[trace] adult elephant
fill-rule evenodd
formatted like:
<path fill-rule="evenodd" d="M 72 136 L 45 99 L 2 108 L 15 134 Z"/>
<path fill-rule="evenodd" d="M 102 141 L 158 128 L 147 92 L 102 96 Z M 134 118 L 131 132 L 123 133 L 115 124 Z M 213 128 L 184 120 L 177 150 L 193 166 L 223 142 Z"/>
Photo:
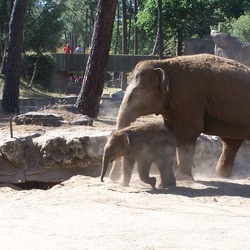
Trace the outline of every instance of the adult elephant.
<path fill-rule="evenodd" d="M 222 177 L 230 177 L 232 173 L 232 169 L 235 157 L 238 150 L 244 139 L 250 139 L 250 69 L 241 64 L 231 60 L 212 55 L 202 54 L 200 55 L 178 57 L 170 59 L 145 61 L 138 63 L 133 72 L 130 84 L 129 84 L 120 107 L 118 116 L 117 125 L 117 129 L 127 127 L 139 117 L 145 115 L 154 114 L 163 116 L 165 121 L 165 125 L 172 128 L 176 137 L 177 147 L 177 153 L 178 171 L 176 176 L 178 180 L 189 179 L 193 180 L 192 172 L 193 160 L 196 140 L 202 132 L 207 134 L 219 136 L 223 143 L 222 153 L 217 164 L 216 169 L 217 174 Z M 112 169 L 113 177 L 117 171 Z"/>

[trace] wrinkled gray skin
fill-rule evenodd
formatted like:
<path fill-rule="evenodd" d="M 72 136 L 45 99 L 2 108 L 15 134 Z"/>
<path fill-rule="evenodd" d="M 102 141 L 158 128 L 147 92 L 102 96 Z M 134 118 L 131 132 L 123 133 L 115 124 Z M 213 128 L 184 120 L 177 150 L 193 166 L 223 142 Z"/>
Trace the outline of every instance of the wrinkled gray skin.
<path fill-rule="evenodd" d="M 238 150 L 244 139 L 250 139 L 250 69 L 232 60 L 211 55 L 203 54 L 202 55 L 186 56 L 163 60 L 157 60 L 145 61 L 138 63 L 133 72 L 130 84 L 129 84 L 120 107 L 117 122 L 117 128 L 123 128 L 128 126 L 140 116 L 152 114 L 161 115 L 165 118 L 165 125 L 172 127 L 176 138 L 177 146 L 177 156 L 178 170 L 176 174 L 177 181 L 186 179 L 193 180 L 192 172 L 193 160 L 196 140 L 201 133 L 220 136 L 223 144 L 222 152 L 216 167 L 216 172 L 219 177 L 231 177 L 235 157 Z M 111 172 L 111 178 L 115 181 L 117 172 L 116 164 Z"/>
<path fill-rule="evenodd" d="M 160 187 L 163 188 L 172 186 L 176 186 L 176 181 L 173 170 L 173 160 L 175 156 L 176 147 L 173 132 L 168 129 L 162 124 L 149 124 L 143 125 L 131 126 L 114 132 L 110 135 L 104 148 L 103 163 L 102 162 L 101 182 L 104 179 L 109 163 L 124 155 L 123 168 L 123 186 L 129 186 L 132 173 L 135 162 L 137 162 L 139 175 L 142 181 L 150 185 L 155 189 L 156 181 L 156 177 L 149 177 L 150 168 L 152 163 L 155 163 L 159 170 L 161 179 Z"/>
<path fill-rule="evenodd" d="M 214 53 L 219 56 L 235 60 L 249 67 L 250 67 L 250 42 L 248 43 L 242 43 L 235 37 L 225 33 L 217 32 L 213 30 L 212 30 L 210 35 L 214 41 L 215 45 L 215 49 Z"/>

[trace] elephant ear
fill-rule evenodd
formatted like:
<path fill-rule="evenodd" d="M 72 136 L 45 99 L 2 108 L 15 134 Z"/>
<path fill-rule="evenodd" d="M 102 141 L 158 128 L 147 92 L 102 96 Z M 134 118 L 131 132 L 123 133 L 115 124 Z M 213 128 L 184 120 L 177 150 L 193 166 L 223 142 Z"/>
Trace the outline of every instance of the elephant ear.
<path fill-rule="evenodd" d="M 169 92 L 169 86 L 170 84 L 169 79 L 164 70 L 160 68 L 156 68 L 155 70 L 157 73 L 158 74 L 159 74 L 161 80 L 160 81 L 160 87 L 163 93 L 166 94 Z"/>
<path fill-rule="evenodd" d="M 127 133 L 124 133 L 120 136 L 122 136 L 121 140 L 122 139 L 121 145 L 123 146 L 124 152 L 128 152 L 130 148 L 130 141 L 129 137 Z"/>

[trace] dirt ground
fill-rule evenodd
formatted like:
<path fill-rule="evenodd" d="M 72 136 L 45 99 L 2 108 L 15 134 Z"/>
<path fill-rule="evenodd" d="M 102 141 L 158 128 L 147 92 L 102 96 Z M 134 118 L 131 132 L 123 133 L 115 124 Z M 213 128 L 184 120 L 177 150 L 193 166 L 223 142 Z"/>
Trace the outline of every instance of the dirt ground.
<path fill-rule="evenodd" d="M 194 182 L 179 182 L 176 188 L 154 191 L 138 180 L 138 176 L 134 174 L 130 187 L 123 187 L 118 183 L 111 183 L 107 177 L 106 182 L 101 183 L 99 179 L 83 176 L 74 176 L 69 180 L 48 190 L 29 190 L 17 191 L 9 187 L 0 187 L 0 194 L 1 236 L 0 234 L 1 249 L 105 249 L 109 250 L 125 249 L 142 249 L 146 250 L 161 249 L 238 249 L 250 249 L 249 227 L 250 223 L 250 180 L 236 180 L 232 181 L 220 180 L 201 180 Z"/>
<path fill-rule="evenodd" d="M 250 249 L 249 227 L 250 223 L 250 180 L 248 176 L 244 179 L 236 179 L 232 180 L 209 178 L 195 175 L 196 182 L 182 181 L 177 183 L 177 187 L 163 190 L 153 190 L 148 186 L 140 181 L 137 174 L 134 174 L 129 187 L 121 187 L 120 182 L 112 183 L 107 176 L 102 184 L 99 178 L 83 176 L 75 176 L 70 179 L 47 190 L 34 189 L 30 190 L 16 190 L 14 186 L 0 185 L 0 222 L 1 226 L 0 243 L 1 249 L 44 249 L 48 250 L 61 249 L 91 249 L 119 250 L 138 249 L 148 250 L 161 249 L 177 249 L 181 250 L 192 249 Z M 111 129 L 114 124 L 111 119 L 102 118 L 94 123 L 97 128 Z M 34 130 L 31 126 L 25 126 L 22 133 Z M 0 133 L 4 133 L 6 127 L 2 127 Z M 14 133 L 21 133 L 21 129 L 16 129 Z"/>

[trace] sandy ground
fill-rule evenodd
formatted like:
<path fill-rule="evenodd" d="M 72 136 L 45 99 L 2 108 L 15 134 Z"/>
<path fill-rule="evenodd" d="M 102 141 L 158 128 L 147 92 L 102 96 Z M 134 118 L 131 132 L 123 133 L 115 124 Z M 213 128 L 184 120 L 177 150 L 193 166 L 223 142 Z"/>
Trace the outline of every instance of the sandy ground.
<path fill-rule="evenodd" d="M 178 187 L 162 190 L 153 190 L 141 182 L 135 173 L 130 187 L 123 187 L 118 183 L 113 183 L 107 177 L 104 183 L 100 182 L 99 178 L 95 178 L 83 176 L 74 176 L 69 180 L 48 190 L 27 190 L 17 191 L 10 187 L 0 187 L 0 196 L 1 232 L 0 237 L 1 249 L 110 249 L 143 249 L 147 250 L 160 249 L 250 249 L 249 227 L 250 223 L 250 179 L 235 180 L 213 179 L 203 179 L 192 182 L 183 181 L 178 183 Z"/>
<path fill-rule="evenodd" d="M 0 223 L 1 227 L 0 240 L 0 249 L 9 250 L 23 249 L 70 250 L 79 249 L 132 250 L 177 249 L 181 250 L 198 249 L 228 249 L 250 249 L 250 239 L 249 235 L 250 223 L 250 178 L 231 180 L 208 178 L 204 178 L 200 176 L 195 176 L 196 182 L 181 181 L 177 183 L 177 187 L 163 190 L 153 190 L 140 181 L 137 174 L 134 174 L 130 187 L 121 187 L 120 182 L 114 183 L 107 178 L 103 184 L 99 179 L 85 176 L 74 176 L 69 180 L 48 190 L 33 189 L 29 190 L 16 190 L 10 186 L 0 186 Z M 100 119 L 94 123 L 96 127 L 87 129 L 93 130 L 101 128 L 110 130 L 115 125 L 115 119 L 108 118 Z M 36 128 L 31 126 L 22 126 L 14 129 L 15 136 L 33 133 L 36 129 L 40 132 L 45 131 L 45 128 Z M 8 135 L 8 126 L 1 126 L 1 136 Z"/>

